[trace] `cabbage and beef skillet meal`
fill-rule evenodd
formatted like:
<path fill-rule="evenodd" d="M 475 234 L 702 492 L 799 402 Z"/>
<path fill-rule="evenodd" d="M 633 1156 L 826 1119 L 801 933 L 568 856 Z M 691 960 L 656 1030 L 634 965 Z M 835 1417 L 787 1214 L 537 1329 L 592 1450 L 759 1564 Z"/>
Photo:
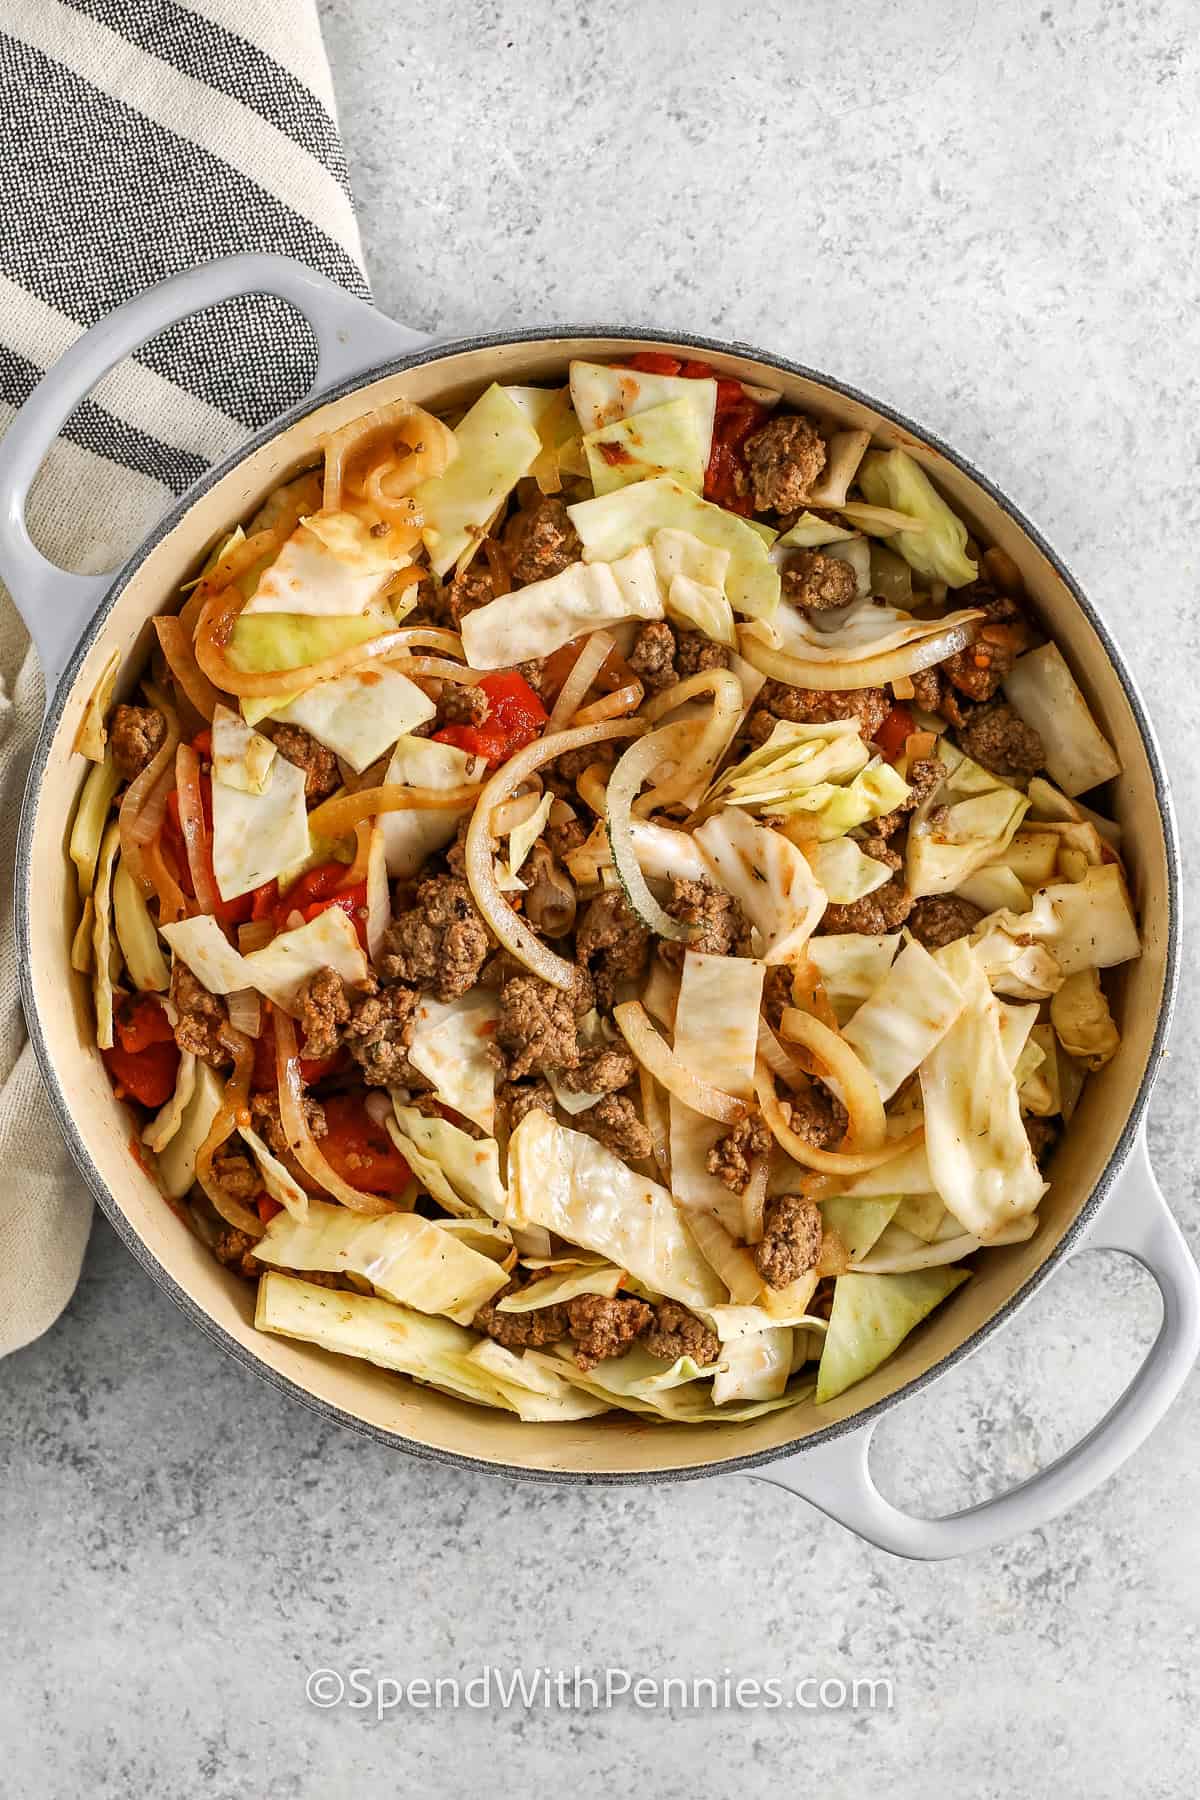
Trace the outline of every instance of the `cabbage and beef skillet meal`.
<path fill-rule="evenodd" d="M 1061 655 L 1032 622 L 1010 557 L 976 543 L 914 459 L 695 364 L 653 353 L 614 367 L 575 362 L 562 389 L 494 386 L 447 421 L 401 401 L 364 414 L 325 439 L 323 468 L 298 475 L 222 543 L 154 624 L 157 642 L 135 698 L 113 707 L 114 665 L 92 699 L 76 745 L 92 761 L 70 842 L 83 904 L 72 961 L 94 984 L 98 1046 L 165 1197 L 231 1270 L 257 1284 L 257 1327 L 361 1358 L 531 1421 L 578 1419 L 616 1408 L 666 1422 L 739 1421 L 810 1398 L 825 1403 L 877 1367 L 992 1247 L 1032 1236 L 1055 1139 L 1069 1126 L 1083 1083 L 1119 1046 L 1101 972 L 1139 954 L 1117 827 L 1079 800 L 1119 769 Z"/>

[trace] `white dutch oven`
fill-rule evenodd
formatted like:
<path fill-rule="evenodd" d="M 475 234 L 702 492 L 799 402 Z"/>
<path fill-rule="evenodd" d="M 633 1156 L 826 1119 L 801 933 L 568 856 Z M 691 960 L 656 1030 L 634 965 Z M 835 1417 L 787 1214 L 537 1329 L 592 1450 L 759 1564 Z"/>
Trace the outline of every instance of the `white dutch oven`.
<path fill-rule="evenodd" d="M 793 1490 L 877 1545 L 917 1559 L 952 1556 L 1044 1522 L 1107 1478 L 1163 1417 L 1200 1349 L 1200 1277 L 1154 1180 L 1145 1152 L 1144 1119 L 1173 1001 L 1178 941 L 1178 856 L 1167 785 L 1153 734 L 1132 681 L 1108 632 L 1061 562 L 1019 512 L 961 459 L 891 411 L 838 382 L 739 345 L 625 330 L 557 329 L 436 344 L 386 319 L 296 263 L 240 256 L 176 277 L 129 303 L 80 339 L 33 393 L 0 446 L 0 572 L 22 611 L 47 671 L 48 711 L 28 782 L 16 875 L 24 1000 L 30 1031 L 53 1102 L 82 1174 L 123 1240 L 187 1313 L 241 1362 L 327 1416 L 413 1454 L 512 1475 L 560 1481 L 666 1481 L 741 1469 Z M 1089 1086 L 1058 1155 L 1036 1238 L 980 1257 L 974 1279 L 915 1333 L 883 1368 L 831 1404 L 775 1413 L 742 1427 L 649 1426 L 626 1417 L 559 1426 L 530 1425 L 458 1402 L 369 1366 L 253 1331 L 253 1290 L 223 1270 L 177 1219 L 131 1153 L 130 1118 L 114 1099 L 94 1041 L 90 995 L 68 967 L 77 896 L 64 845 L 86 764 L 70 750 L 82 710 L 112 649 L 120 650 L 128 692 L 148 650 L 147 620 L 169 601 L 217 537 L 252 512 L 270 489 L 319 460 L 320 435 L 365 410 L 402 395 L 429 408 L 451 407 L 492 381 L 560 381 L 571 356 L 605 359 L 649 347 L 704 355 L 721 373 L 781 389 L 789 402 L 871 430 L 880 445 L 908 448 L 985 541 L 997 542 L 1019 564 L 1036 612 L 1067 657 L 1125 770 L 1114 789 L 1144 934 L 1144 956 L 1123 970 L 1116 1001 L 1124 1040 L 1116 1058 Z M 279 294 L 307 315 L 320 348 L 314 393 L 198 482 L 116 574 L 81 577 L 57 570 L 32 547 L 23 518 L 28 487 L 55 434 L 103 373 L 150 336 L 199 309 L 251 291 Z M 868 1444 L 882 1414 L 970 1354 L 1083 1245 L 1123 1250 L 1149 1268 L 1163 1293 L 1163 1324 L 1142 1368 L 1105 1419 L 1061 1460 L 1016 1490 L 945 1519 L 918 1520 L 883 1499 L 868 1474 Z"/>

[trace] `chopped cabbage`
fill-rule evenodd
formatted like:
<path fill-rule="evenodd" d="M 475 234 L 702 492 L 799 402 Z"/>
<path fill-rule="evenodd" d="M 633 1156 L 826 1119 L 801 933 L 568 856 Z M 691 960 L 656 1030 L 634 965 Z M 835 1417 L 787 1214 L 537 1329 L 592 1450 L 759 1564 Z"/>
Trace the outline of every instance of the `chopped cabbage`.
<path fill-rule="evenodd" d="M 857 843 L 848 836 L 815 844 L 807 856 L 815 876 L 830 903 L 850 904 L 868 895 L 887 883 L 893 875 L 892 867 L 864 854 Z"/>
<path fill-rule="evenodd" d="M 310 1209 L 308 1193 L 251 1127 L 241 1126 L 238 1131 L 251 1152 L 269 1196 L 284 1208 L 286 1214 L 303 1221 L 308 1218 Z M 310 1263 L 307 1267 L 317 1267 Z"/>
<path fill-rule="evenodd" d="M 705 954 L 687 950 L 684 955 L 674 1030 L 674 1053 L 699 1079 L 742 1098 L 752 1098 L 764 969 L 763 963 L 747 958 Z M 671 1177 L 672 1194 L 689 1210 L 706 1209 L 734 1234 L 742 1234 L 741 1199 L 706 1169 L 706 1155 L 729 1128 L 695 1112 L 673 1094 L 669 1102 Z"/>
<path fill-rule="evenodd" d="M 310 1203 L 307 1219 L 297 1219 L 286 1213 L 277 1214 L 253 1249 L 262 1262 L 293 1271 L 324 1271 L 362 1276 L 382 1298 L 427 1314 L 443 1314 L 466 1326 L 478 1309 L 507 1285 L 507 1273 L 495 1262 L 415 1213 L 395 1212 L 371 1217 L 316 1200 Z"/>
<path fill-rule="evenodd" d="M 890 1099 L 955 1023 L 967 1000 L 948 970 L 915 939 L 909 941 L 872 995 L 862 1004 L 844 1030 L 844 1036 L 877 1081 L 883 1101 Z"/>
<path fill-rule="evenodd" d="M 478 988 L 445 1004 L 424 995 L 413 1017 L 407 1053 L 409 1062 L 432 1082 L 436 1098 L 483 1129 L 491 1137 L 495 1126 L 495 1066 L 488 1055 L 499 1011 L 498 997 L 488 989 Z"/>
<path fill-rule="evenodd" d="M 395 621 L 386 608 L 371 606 L 363 613 L 341 617 L 326 617 L 289 613 L 270 613 L 247 617 L 244 610 L 236 619 L 227 651 L 230 663 L 242 672 L 261 673 L 278 669 L 298 669 L 357 645 L 392 628 Z M 273 695 L 242 698 L 240 711 L 251 726 L 296 697 L 285 690 Z"/>
<path fill-rule="evenodd" d="M 776 1399 L 785 1392 L 791 1368 L 793 1342 L 790 1328 L 773 1328 L 740 1336 L 722 1345 L 712 1389 L 713 1404 L 719 1406 L 731 1401 L 756 1401 Z"/>
<path fill-rule="evenodd" d="M 194 1070 L 194 1081 L 184 1105 L 178 1126 L 157 1154 L 157 1165 L 160 1182 L 166 1195 L 172 1199 L 181 1199 L 195 1183 L 197 1156 L 209 1133 L 223 1100 L 224 1082 L 206 1063 L 197 1063 Z"/>
<path fill-rule="evenodd" d="M 1047 1186 L 1037 1167 L 1021 1117 L 1016 1080 L 1005 1051 L 999 1003 L 992 993 L 982 962 L 964 939 L 940 949 L 936 958 L 966 1000 L 954 1023 L 920 1065 L 925 1114 L 925 1147 L 933 1180 L 920 1191 L 934 1188 L 963 1228 L 987 1242 L 1002 1228 L 1035 1209 Z"/>
<path fill-rule="evenodd" d="M 857 473 L 871 441 L 869 431 L 861 428 L 848 428 L 829 435 L 826 446 L 826 462 L 818 481 L 810 487 L 808 499 L 812 504 L 822 507 L 838 509 L 846 502 L 849 488 Z"/>
<path fill-rule="evenodd" d="M 356 670 L 338 678 L 321 681 L 274 714 L 277 719 L 300 727 L 345 761 L 357 774 L 362 772 L 400 738 L 435 716 L 436 706 L 415 683 L 399 671 L 384 667 Z"/>
<path fill-rule="evenodd" d="M 856 1262 L 867 1254 L 896 1214 L 901 1204 L 900 1197 L 893 1195 L 876 1198 L 833 1196 L 819 1203 L 825 1229 L 834 1232 L 844 1246 L 852 1262 Z M 945 1211 L 938 1200 L 939 1210 Z"/>
<path fill-rule="evenodd" d="M 1031 940 L 1020 928 L 1023 916 L 1001 910 L 982 920 L 971 935 L 971 942 L 995 992 L 1018 999 L 1039 1000 L 1051 996 L 1062 983 L 1063 973 L 1053 953 L 1043 944 Z"/>
<path fill-rule="evenodd" d="M 610 423 L 584 435 L 583 445 L 595 494 L 605 495 L 636 481 L 667 475 L 698 494 L 703 486 L 707 456 L 695 410 L 685 399 L 677 399 Z"/>
<path fill-rule="evenodd" d="M 1029 819 L 1050 822 L 1087 822 L 1094 826 L 1101 837 L 1111 846 L 1119 849 L 1123 834 L 1119 824 L 1095 812 L 1076 798 L 1069 798 L 1044 778 L 1035 775 L 1030 781 L 1028 789 L 1030 804 Z"/>
<path fill-rule="evenodd" d="M 776 551 L 797 548 L 817 548 L 852 539 L 859 535 L 855 531 L 806 511 L 802 513 L 789 530 L 778 538 L 774 547 Z"/>
<path fill-rule="evenodd" d="M 690 414 L 702 473 L 710 455 L 718 385 L 714 379 L 695 380 L 576 360 L 570 364 L 569 374 L 572 403 L 585 435 L 596 433 L 615 422 L 645 415 L 671 405 L 681 406 Z"/>
<path fill-rule="evenodd" d="M 940 1196 L 936 1193 L 904 1195 L 896 1208 L 892 1222 L 924 1242 L 934 1242 L 940 1229 L 949 1217 Z M 952 1221 L 954 1233 L 961 1230 L 956 1221 Z"/>
<path fill-rule="evenodd" d="M 915 813 L 907 840 L 906 879 L 910 892 L 917 897 L 950 892 L 981 867 L 997 862 L 1009 845 L 1028 808 L 1028 797 L 941 739 L 938 745 L 938 756 L 948 770 L 940 786 Z"/>
<path fill-rule="evenodd" d="M 557 1124 L 536 1108 L 525 1116 L 510 1139 L 508 1154 L 510 1181 L 507 1221 L 516 1226 L 539 1225 L 607 1258 L 655 1291 L 690 1307 L 708 1307 L 724 1300 L 727 1292 L 699 1252 L 669 1191 L 646 1179 L 589 1136 Z"/>
<path fill-rule="evenodd" d="M 309 854 L 310 847 L 304 771 L 282 757 L 277 756 L 261 793 L 248 792 L 215 779 L 212 784 L 212 864 L 218 891 L 223 901 L 230 901 L 276 878 Z"/>
<path fill-rule="evenodd" d="M 983 1248 L 1025 1242 L 1034 1235 L 1038 1226 L 1037 1213 L 1030 1213 L 1002 1228 L 985 1245 L 978 1237 L 966 1232 L 948 1215 L 944 1226 L 932 1242 L 927 1242 L 894 1224 L 884 1233 L 876 1247 L 853 1272 L 868 1276 L 892 1277 L 941 1267 L 958 1262 Z"/>
<path fill-rule="evenodd" d="M 1083 793 L 1122 772 L 1120 760 L 1096 724 L 1083 695 L 1057 645 L 1050 643 L 1020 656 L 1003 682 L 1006 698 L 1023 720 L 1040 734 L 1045 750 L 1045 765 L 1051 777 L 1068 797 Z"/>
<path fill-rule="evenodd" d="M 790 1384 L 785 1393 L 772 1399 L 728 1404 L 719 1407 L 713 1404 L 710 1388 L 703 1381 L 688 1381 L 665 1388 L 661 1383 L 665 1365 L 638 1345 L 622 1357 L 603 1362 L 586 1372 L 577 1369 L 563 1348 L 549 1358 L 538 1352 L 526 1352 L 526 1356 L 560 1370 L 571 1383 L 621 1409 L 641 1414 L 648 1422 L 655 1419 L 692 1424 L 737 1424 L 800 1402 L 811 1393 L 811 1383 Z"/>
<path fill-rule="evenodd" d="M 613 562 L 573 563 L 559 573 L 505 595 L 464 615 L 461 627 L 464 650 L 471 668 L 493 669 L 542 658 L 581 635 L 626 622 L 660 620 L 664 618 L 664 605 L 651 552 L 643 546 Z"/>
<path fill-rule="evenodd" d="M 1019 828 L 997 860 L 1014 873 L 1025 888 L 1034 889 L 1051 880 L 1055 874 L 1058 860 L 1059 842 L 1054 831 Z"/>
<path fill-rule="evenodd" d="M 709 800 L 767 811 L 774 815 L 798 800 L 810 790 L 855 776 L 869 764 L 870 754 L 860 735 L 856 721 L 847 719 L 814 724 L 777 721 L 768 740 L 718 776 L 712 784 Z"/>
<path fill-rule="evenodd" d="M 695 840 L 710 865 L 717 884 L 736 897 L 756 936 L 756 947 L 768 966 L 791 962 L 801 955 L 826 908 L 826 897 L 804 855 L 780 833 L 756 823 L 737 807 L 726 807 L 696 830 Z"/>
<path fill-rule="evenodd" d="M 141 890 L 118 858 L 113 874 L 112 887 L 113 914 L 117 938 L 133 987 L 142 992 L 163 992 L 169 985 L 169 973 L 159 942 L 157 929 Z"/>
<path fill-rule="evenodd" d="M 451 1320 L 418 1312 L 377 1297 L 316 1286 L 271 1269 L 259 1281 L 255 1321 L 257 1330 L 317 1345 L 337 1354 L 358 1358 L 413 1377 L 440 1390 L 476 1403 L 514 1410 L 487 1369 L 470 1359 L 476 1335 Z"/>
<path fill-rule="evenodd" d="M 194 1092 L 196 1083 L 197 1059 L 192 1052 L 181 1053 L 174 1092 L 142 1132 L 142 1140 L 148 1148 L 156 1153 L 161 1152 L 180 1129 L 185 1112 Z"/>
<path fill-rule="evenodd" d="M 212 763 L 214 779 L 227 786 L 255 795 L 263 794 L 277 753 L 271 740 L 249 727 L 241 715 L 219 702 L 214 709 L 212 725 Z"/>
<path fill-rule="evenodd" d="M 968 1270 L 948 1268 L 893 1275 L 845 1274 L 837 1279 L 828 1331 L 824 1340 L 815 1398 L 818 1406 L 831 1400 L 884 1364 L 910 1332 L 970 1275 Z"/>
<path fill-rule="evenodd" d="M 758 620 L 744 628 L 748 641 L 756 640 L 809 661 L 850 664 L 863 662 L 944 633 L 949 628 L 969 622 L 980 615 L 971 609 L 938 617 L 921 619 L 861 594 L 854 602 L 838 611 L 836 626 L 818 624 L 806 610 L 785 601 L 768 621 Z M 832 546 L 826 554 L 836 557 L 841 553 L 855 552 L 862 543 L 869 563 L 869 550 L 861 538 L 851 544 Z"/>
<path fill-rule="evenodd" d="M 1034 1025 L 1028 1043 L 1017 1068 L 1019 1100 L 1024 1111 L 1040 1117 L 1051 1117 L 1061 1112 L 1061 1091 L 1058 1064 L 1058 1047 L 1053 1025 L 1048 1022 Z"/>
<path fill-rule="evenodd" d="M 780 581 L 762 534 L 740 516 L 705 501 L 667 476 L 632 484 L 611 494 L 577 504 L 567 509 L 583 543 L 585 559 L 590 563 L 612 561 L 651 541 L 658 530 L 675 528 L 690 532 L 707 544 L 728 551 L 731 558 L 724 588 L 734 610 L 758 618 L 769 617 L 779 603 Z"/>
<path fill-rule="evenodd" d="M 102 764 L 105 758 L 107 740 L 107 717 L 111 703 L 121 659 L 121 651 L 114 649 L 106 660 L 96 684 L 86 703 L 84 712 L 76 732 L 73 750 L 97 764 Z"/>
<path fill-rule="evenodd" d="M 786 820 L 786 834 L 796 842 L 827 841 L 893 811 L 908 799 L 910 791 L 907 784 L 895 769 L 881 758 L 876 758 L 851 781 L 843 785 L 824 782 L 771 806 L 770 811 Z"/>
<path fill-rule="evenodd" d="M 114 1042 L 113 1027 L 114 996 L 113 987 L 120 969 L 119 954 L 114 974 L 113 959 L 116 952 L 112 932 L 112 886 L 114 866 L 120 850 L 119 822 L 114 818 L 104 833 L 97 864 L 93 896 L 94 904 L 93 942 L 94 952 L 93 988 L 97 1023 L 97 1043 L 101 1049 L 112 1048 Z"/>
<path fill-rule="evenodd" d="M 1120 1034 L 1113 1019 L 1096 968 L 1078 969 L 1067 977 L 1050 1001 L 1050 1016 L 1053 1029 L 1064 1050 L 1094 1072 L 1111 1060 L 1120 1046 Z"/>
<path fill-rule="evenodd" d="M 954 891 L 957 896 L 976 906 L 986 915 L 999 910 L 1026 911 L 1030 901 L 1029 891 L 1012 868 L 1003 863 L 986 865 L 958 884 Z"/>
<path fill-rule="evenodd" d="M 406 736 L 399 740 L 384 777 L 385 783 L 433 789 L 450 789 L 479 782 L 487 772 L 486 758 L 472 756 L 454 746 L 429 739 Z M 460 810 L 393 811 L 379 815 L 384 837 L 388 875 L 408 880 L 418 874 L 428 857 L 455 838 L 459 819 L 471 810 L 470 802 Z"/>
<path fill-rule="evenodd" d="M 477 1140 L 443 1118 L 428 1118 L 392 1094 L 394 1116 L 385 1120 L 390 1135 L 408 1161 L 419 1183 L 453 1215 L 481 1213 L 496 1221 L 505 1220 L 505 1191 L 500 1176 L 499 1149 L 495 1139 Z"/>
<path fill-rule="evenodd" d="M 423 539 L 429 551 L 432 571 L 441 577 L 481 540 L 484 528 L 519 480 L 526 475 L 542 450 L 539 435 L 524 411 L 500 386 L 493 384 L 472 406 L 453 432 L 459 452 L 443 474 L 425 481 L 414 490 L 414 499 L 424 515 Z"/>
<path fill-rule="evenodd" d="M 407 553 L 374 548 L 376 543 L 358 521 L 352 521 L 350 530 L 341 530 L 332 520 L 344 521 L 349 515 L 316 515 L 300 524 L 261 575 L 241 617 L 275 614 L 333 617 L 362 614 L 368 603 L 376 597 L 395 569 L 409 560 Z"/>
<path fill-rule="evenodd" d="M 732 608 L 723 588 L 729 564 L 729 551 L 706 543 L 689 531 L 665 529 L 655 532 L 651 545 L 656 571 L 664 592 L 666 615 L 685 629 L 694 629 L 735 651 L 737 642 Z"/>
<path fill-rule="evenodd" d="M 586 1294 L 611 1298 L 615 1296 L 624 1281 L 624 1272 L 608 1264 L 602 1262 L 589 1265 L 584 1264 L 551 1273 L 498 1302 L 497 1311 L 518 1314 L 536 1310 Z"/>
<path fill-rule="evenodd" d="M 353 924 L 341 908 L 330 907 L 299 928 L 279 933 L 269 944 L 245 956 L 228 942 L 215 918 L 203 914 L 162 927 L 162 933 L 175 953 L 211 993 L 225 994 L 251 987 L 286 1011 L 293 1011 L 298 988 L 317 970 L 331 966 L 349 986 L 365 986 L 370 970 Z"/>
<path fill-rule="evenodd" d="M 858 470 L 858 482 L 868 502 L 921 519 L 925 528 L 920 531 L 902 531 L 887 540 L 918 573 L 957 589 L 978 579 L 978 567 L 967 554 L 968 529 L 940 496 L 919 464 L 906 451 L 895 449 L 889 452 L 873 451 L 865 456 Z"/>
<path fill-rule="evenodd" d="M 489 1339 L 483 1339 L 469 1353 L 469 1360 L 478 1363 L 495 1382 L 500 1393 L 523 1421 L 539 1423 L 572 1421 L 595 1417 L 609 1410 L 609 1402 L 584 1393 L 549 1366 L 549 1359 L 541 1358 L 537 1364 L 529 1354 L 516 1355 Z"/>
<path fill-rule="evenodd" d="M 858 1008 L 882 982 L 893 962 L 901 940 L 899 933 L 879 936 L 854 933 L 818 935 L 809 942 L 807 955 L 816 968 L 839 1023 L 844 1026 Z"/>
<path fill-rule="evenodd" d="M 92 894 L 97 862 L 113 799 L 121 782 L 121 777 L 109 755 L 91 768 L 82 789 L 76 810 L 69 842 L 69 854 L 76 867 L 80 899 L 85 902 Z"/>
<path fill-rule="evenodd" d="M 1045 886 L 1035 893 L 1028 913 L 1018 916 L 1002 911 L 983 921 L 972 936 L 981 942 L 990 970 L 998 960 L 998 940 L 1003 936 L 1019 947 L 1034 939 L 1034 947 L 1050 953 L 1062 977 L 1084 969 L 1111 967 L 1140 956 L 1140 943 L 1136 919 L 1120 867 L 1116 863 L 1089 867 L 1081 880 Z M 1059 981 L 1045 991 L 1057 992 Z"/>

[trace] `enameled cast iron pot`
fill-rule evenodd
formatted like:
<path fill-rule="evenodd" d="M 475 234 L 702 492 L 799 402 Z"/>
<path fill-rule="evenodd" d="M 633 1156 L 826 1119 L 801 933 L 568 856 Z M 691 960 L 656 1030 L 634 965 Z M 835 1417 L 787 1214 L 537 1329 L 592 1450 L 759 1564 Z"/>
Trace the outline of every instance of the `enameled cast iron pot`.
<path fill-rule="evenodd" d="M 1093 1489 L 1135 1449 L 1167 1410 L 1200 1349 L 1200 1277 L 1147 1163 L 1143 1124 L 1173 1001 L 1179 932 L 1178 855 L 1166 778 L 1144 707 L 1110 635 L 1061 562 L 1021 514 L 961 459 L 892 412 L 845 385 L 738 345 L 624 330 L 555 329 L 437 344 L 386 319 L 296 263 L 240 256 L 178 276 L 129 303 L 80 339 L 33 393 L 0 446 L 0 571 L 28 623 L 46 672 L 48 711 L 31 770 L 21 825 L 16 880 L 24 1000 L 30 1033 L 61 1124 L 86 1182 L 129 1248 L 195 1321 L 245 1365 L 330 1418 L 415 1455 L 521 1477 L 566 1481 L 663 1481 L 740 1469 L 787 1487 L 880 1546 L 909 1557 L 938 1558 L 983 1546 L 1043 1522 Z M 268 491 L 318 460 L 321 434 L 400 395 L 433 409 L 455 405 L 493 381 L 561 381 L 570 357 L 602 359 L 658 347 L 687 356 L 700 351 L 721 373 L 781 389 L 789 402 L 871 430 L 879 445 L 903 445 L 932 473 L 959 513 L 1018 562 L 1037 613 L 1065 654 L 1124 767 L 1115 795 L 1144 936 L 1144 955 L 1122 970 L 1117 1004 L 1124 1041 L 1114 1061 L 1092 1080 L 1059 1152 L 1035 1239 L 981 1256 L 975 1277 L 870 1378 L 824 1408 L 779 1412 L 741 1427 L 649 1426 L 628 1418 L 555 1426 L 531 1425 L 458 1402 L 367 1365 L 254 1331 L 252 1290 L 218 1265 L 173 1214 L 131 1153 L 129 1116 L 114 1098 L 95 1044 L 89 991 L 68 965 L 78 899 L 65 843 L 86 764 L 70 750 L 81 713 L 112 648 L 121 650 L 127 692 L 148 651 L 148 618 L 167 604 L 217 537 L 253 511 Z M 57 431 L 102 374 L 146 339 L 201 308 L 251 291 L 279 294 L 308 316 L 320 349 L 314 393 L 196 484 L 117 574 L 80 577 L 57 570 L 32 547 L 23 519 L 28 486 Z M 868 1445 L 881 1414 L 971 1353 L 1083 1245 L 1123 1250 L 1150 1269 L 1163 1295 L 1163 1325 L 1142 1368 L 1103 1422 L 1057 1463 L 1016 1490 L 943 1520 L 917 1520 L 881 1497 L 868 1472 Z"/>

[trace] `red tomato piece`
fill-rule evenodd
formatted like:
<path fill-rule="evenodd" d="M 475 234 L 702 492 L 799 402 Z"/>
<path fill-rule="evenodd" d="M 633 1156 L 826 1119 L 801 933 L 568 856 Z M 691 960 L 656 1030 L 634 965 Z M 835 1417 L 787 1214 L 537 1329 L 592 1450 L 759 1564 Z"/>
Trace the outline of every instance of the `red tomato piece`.
<path fill-rule="evenodd" d="M 169 1041 L 154 1041 L 138 1052 L 129 1052 L 118 1043 L 101 1053 L 121 1097 L 131 1097 L 147 1108 L 156 1109 L 163 1106 L 174 1090 L 180 1058 L 180 1053 L 172 1037 Z"/>
<path fill-rule="evenodd" d="M 666 353 L 646 351 L 636 353 L 617 366 L 631 369 L 644 373 L 671 376 L 679 375 L 683 368 L 680 360 Z"/>
<path fill-rule="evenodd" d="M 486 675 L 479 684 L 489 701 L 489 715 L 482 725 L 450 725 L 434 734 L 436 740 L 458 747 L 468 754 L 486 757 L 490 767 L 494 768 L 538 737 L 549 717 L 541 701 L 525 679 L 514 669 Z"/>
<path fill-rule="evenodd" d="M 114 1021 L 115 1031 L 121 1049 L 134 1056 L 154 1044 L 174 1042 L 173 1032 L 160 1001 L 154 995 L 144 994 L 133 997 L 122 1005 Z"/>
<path fill-rule="evenodd" d="M 914 719 L 907 705 L 895 704 L 874 735 L 874 739 L 887 761 L 894 762 L 903 751 L 907 737 L 914 731 Z"/>
<path fill-rule="evenodd" d="M 402 1189 L 410 1178 L 409 1164 L 393 1144 L 385 1129 L 371 1118 L 361 1100 L 352 1095 L 332 1095 L 323 1101 L 328 1127 L 326 1135 L 319 1140 L 319 1146 L 326 1159 L 342 1179 L 366 1192 L 390 1196 Z"/>

